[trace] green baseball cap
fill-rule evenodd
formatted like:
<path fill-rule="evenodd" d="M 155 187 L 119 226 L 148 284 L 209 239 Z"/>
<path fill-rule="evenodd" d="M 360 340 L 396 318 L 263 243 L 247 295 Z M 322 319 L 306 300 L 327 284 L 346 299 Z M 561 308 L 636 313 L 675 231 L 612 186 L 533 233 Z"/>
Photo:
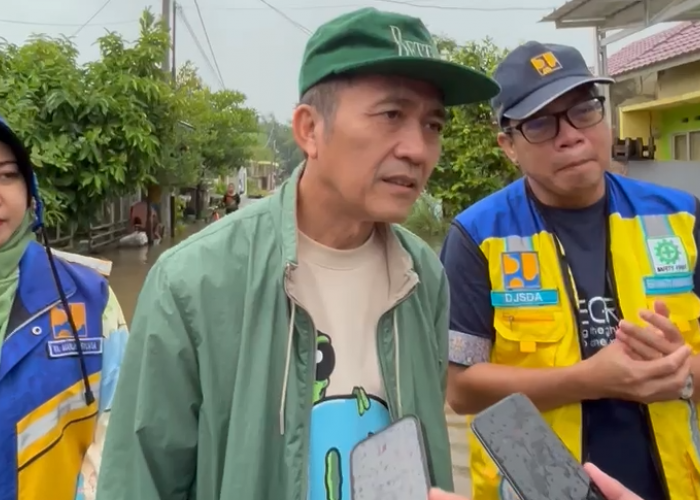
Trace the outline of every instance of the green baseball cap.
<path fill-rule="evenodd" d="M 496 96 L 500 90 L 499 85 L 486 75 L 465 66 L 443 60 L 431 35 L 420 19 L 400 14 L 380 11 L 374 8 L 364 8 L 340 16 L 320 26 L 308 41 L 303 59 L 299 77 L 299 88 L 300 96 L 315 85 L 333 75 L 354 74 L 380 74 L 401 76 L 431 83 L 442 92 L 445 105 L 458 105 L 486 101 Z"/>

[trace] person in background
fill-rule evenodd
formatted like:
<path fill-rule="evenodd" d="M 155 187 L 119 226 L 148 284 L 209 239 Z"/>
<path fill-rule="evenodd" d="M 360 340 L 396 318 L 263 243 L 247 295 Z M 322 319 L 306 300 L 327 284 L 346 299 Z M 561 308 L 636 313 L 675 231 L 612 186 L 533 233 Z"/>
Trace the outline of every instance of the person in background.
<path fill-rule="evenodd" d="M 148 205 L 144 199 L 133 204 L 130 209 L 130 230 L 134 233 L 143 233 L 147 235 L 148 230 L 147 226 L 148 216 Z M 151 227 L 150 229 L 153 236 L 154 243 L 158 243 L 162 239 L 164 232 L 164 226 L 159 222 L 158 209 L 158 204 L 151 203 L 150 211 Z"/>
<path fill-rule="evenodd" d="M 28 152 L 8 124 L 0 119 L 0 465 L 0 498 L 4 500 L 94 500 L 104 437 L 127 334 L 127 328 L 119 305 L 105 278 L 92 269 L 59 258 L 35 240 L 33 229 L 41 227 L 41 203 Z"/>
<path fill-rule="evenodd" d="M 533 400 L 560 438 L 580 461 L 591 461 L 645 500 L 685 500 L 698 497 L 700 481 L 700 436 L 698 416 L 700 395 L 694 379 L 700 375 L 700 273 L 697 266 L 700 224 L 698 199 L 687 193 L 610 173 L 612 134 L 605 117 L 605 101 L 595 85 L 609 85 L 613 80 L 592 76 L 581 54 L 572 47 L 530 41 L 509 53 L 493 74 L 503 91 L 491 102 L 499 125 L 498 144 L 522 172 L 524 177 L 465 210 L 453 222 L 441 253 L 451 289 L 449 404 L 458 414 L 474 414 L 511 393 L 523 393 Z M 482 446 L 470 435 L 470 466 L 474 499 L 494 500 L 510 493 Z"/>
<path fill-rule="evenodd" d="M 229 214 L 238 210 L 241 200 L 240 195 L 235 191 L 235 187 L 232 183 L 227 186 L 227 191 L 223 198 L 223 203 L 226 210 L 226 214 Z"/>
<path fill-rule="evenodd" d="M 300 73 L 300 100 L 292 119 L 294 138 L 308 159 L 277 192 L 209 226 L 162 256 L 150 272 L 138 302 L 110 426 L 98 492 L 98 500 L 242 499 L 249 500 L 330 500 L 350 497 L 349 453 L 358 442 L 403 416 L 414 415 L 422 421 L 434 485 L 453 489 L 449 441 L 444 412 L 448 345 L 448 284 L 436 253 L 423 241 L 397 224 L 406 219 L 439 159 L 446 107 L 490 99 L 499 89 L 489 77 L 463 66 L 443 61 L 430 33 L 418 18 L 366 8 L 343 15 L 321 26 L 308 42 Z"/>

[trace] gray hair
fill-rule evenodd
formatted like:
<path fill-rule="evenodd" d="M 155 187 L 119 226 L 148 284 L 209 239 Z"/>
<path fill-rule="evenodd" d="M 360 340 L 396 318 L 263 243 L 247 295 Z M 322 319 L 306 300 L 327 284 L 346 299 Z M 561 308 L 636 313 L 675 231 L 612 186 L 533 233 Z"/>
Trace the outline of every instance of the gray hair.
<path fill-rule="evenodd" d="M 316 109 L 330 128 L 332 124 L 338 101 L 338 91 L 351 85 L 354 79 L 353 76 L 347 75 L 338 75 L 325 79 L 309 88 L 302 96 L 298 105 L 307 105 Z"/>

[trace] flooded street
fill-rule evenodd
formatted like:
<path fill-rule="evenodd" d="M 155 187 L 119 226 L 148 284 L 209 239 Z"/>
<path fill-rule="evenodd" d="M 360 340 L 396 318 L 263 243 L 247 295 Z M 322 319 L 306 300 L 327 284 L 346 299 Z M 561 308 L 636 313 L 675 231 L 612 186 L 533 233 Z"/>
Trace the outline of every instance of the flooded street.
<path fill-rule="evenodd" d="M 131 322 L 139 292 L 143 282 L 150 268 L 160 255 L 171 246 L 167 241 L 162 244 L 151 248 L 143 248 L 139 249 L 127 248 L 112 249 L 97 256 L 113 261 L 113 268 L 110 283 L 122 306 L 127 322 Z M 464 417 L 457 416 L 449 410 L 446 410 L 452 448 L 453 467 L 456 491 L 461 494 L 470 495 L 469 477 L 467 465 L 466 425 Z M 177 243 L 203 226 L 189 226 L 187 232 L 182 238 L 176 239 Z"/>
<path fill-rule="evenodd" d="M 174 242 L 167 240 L 150 248 L 116 248 L 100 253 L 98 257 L 110 260 L 113 264 L 112 273 L 109 280 L 111 286 L 120 301 L 126 320 L 130 324 L 132 319 L 138 295 L 148 272 L 161 254 L 168 249 L 203 227 L 204 223 L 197 225 L 188 226 L 186 233 L 181 238 L 176 238 Z"/>

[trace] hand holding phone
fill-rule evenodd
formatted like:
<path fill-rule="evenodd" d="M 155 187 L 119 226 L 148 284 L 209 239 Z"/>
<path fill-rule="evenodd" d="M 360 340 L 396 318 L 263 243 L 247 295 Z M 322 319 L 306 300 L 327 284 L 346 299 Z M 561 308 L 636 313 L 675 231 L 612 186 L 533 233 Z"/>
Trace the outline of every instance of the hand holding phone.
<path fill-rule="evenodd" d="M 515 394 L 504 399 L 475 416 L 472 422 L 471 427 L 475 435 L 496 464 L 503 477 L 521 500 L 606 500 L 604 496 L 581 465 L 566 447 L 542 417 L 539 411 L 528 398 L 520 394 Z M 507 490 L 508 484 L 503 484 L 504 494 Z M 627 498 L 607 500 L 633 500 Z"/>
<path fill-rule="evenodd" d="M 584 466 L 584 470 L 588 473 L 591 479 L 601 492 L 604 497 L 608 500 L 644 500 L 620 483 L 620 482 L 606 474 L 591 463 L 586 463 Z"/>
<path fill-rule="evenodd" d="M 421 426 L 417 418 L 412 416 L 407 416 L 395 422 L 383 430 L 358 443 L 351 453 L 350 466 L 352 500 L 427 500 L 430 487 L 430 479 Z"/>
<path fill-rule="evenodd" d="M 603 472 L 591 463 L 586 463 L 584 468 L 595 484 L 603 494 L 607 500 L 644 500 L 625 487 L 618 481 Z M 465 497 L 452 493 L 445 492 L 437 489 L 431 489 L 429 496 L 429 500 L 470 500 Z"/>

